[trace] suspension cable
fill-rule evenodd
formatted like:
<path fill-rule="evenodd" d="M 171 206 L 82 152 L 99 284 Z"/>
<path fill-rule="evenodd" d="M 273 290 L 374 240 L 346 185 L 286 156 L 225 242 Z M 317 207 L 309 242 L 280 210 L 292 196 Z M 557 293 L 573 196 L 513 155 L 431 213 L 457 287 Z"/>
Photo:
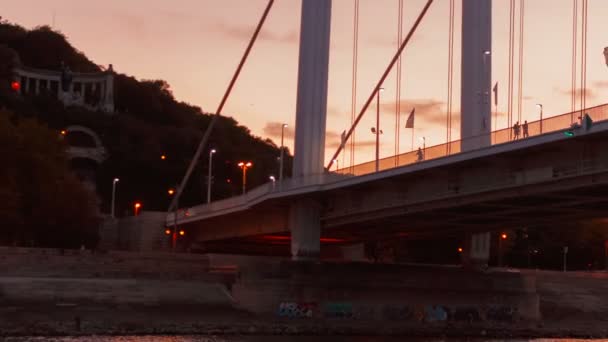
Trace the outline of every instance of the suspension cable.
<path fill-rule="evenodd" d="M 401 109 L 401 95 L 402 73 L 402 57 L 403 56 L 399 55 L 396 68 L 397 69 L 396 78 L 396 105 L 395 112 L 396 110 L 395 123 L 395 166 L 399 166 L 400 140 L 400 131 Z M 397 48 L 398 50 L 402 40 L 403 30 L 403 11 L 404 5 L 403 0 L 398 0 L 398 14 L 397 37 Z"/>
<path fill-rule="evenodd" d="M 576 98 L 577 76 L 577 51 L 578 45 L 577 41 L 578 35 L 578 0 L 573 0 L 573 16 L 572 39 L 572 63 L 571 70 L 572 74 L 571 85 L 571 124 L 574 123 L 574 117 L 576 110 Z"/>
<path fill-rule="evenodd" d="M 520 30 L 519 43 L 519 60 L 518 81 L 519 79 L 518 88 L 518 98 L 517 96 L 518 104 L 518 119 L 521 124 L 522 118 L 522 108 L 523 86 L 523 78 L 524 56 L 524 46 L 525 14 L 525 0 L 520 0 L 520 25 L 519 32 Z"/>
<path fill-rule="evenodd" d="M 427 0 L 426 4 L 417 18 L 401 45 L 399 49 L 393 57 L 388 66 L 374 88 L 355 120 L 353 124 L 346 134 L 345 139 L 349 139 L 371 103 L 383 84 L 396 63 L 398 58 L 409 42 L 416 31 L 423 18 L 424 18 L 434 0 Z M 336 151 L 330 160 L 326 168 L 328 171 L 333 164 L 335 159 L 339 154 L 343 148 L 342 143 Z"/>
<path fill-rule="evenodd" d="M 513 67 L 514 51 L 514 18 L 515 2 L 514 0 L 510 0 L 509 25 L 509 37 L 508 76 L 508 97 L 507 95 L 508 128 L 512 127 L 513 123 L 513 119 L 512 115 L 513 109 L 512 103 L 513 93 L 513 73 L 514 65 Z M 512 130 L 509 130 L 511 138 Z"/>
<path fill-rule="evenodd" d="M 582 5 L 582 25 L 581 48 L 581 110 L 580 117 L 584 116 L 584 111 L 586 107 L 587 69 L 587 38 L 588 16 L 588 0 L 583 0 Z"/>
<path fill-rule="evenodd" d="M 169 212 L 176 207 L 179 199 L 188 181 L 195 166 L 200 158 L 202 151 L 207 143 L 211 133 L 219 118 L 226 102 L 232 90 L 251 51 L 274 3 L 274 0 L 269 0 L 268 4 L 262 16 L 246 49 L 223 97 L 209 125 L 206 130 L 204 135 L 198 146 L 196 151 L 184 176 L 178 188 L 176 193 L 171 202 L 168 210 Z"/>
<path fill-rule="evenodd" d="M 353 49 L 352 80 L 351 115 L 351 126 L 353 125 L 356 117 L 357 103 L 357 85 L 358 63 L 359 19 L 359 12 L 360 4 L 359 0 L 355 0 L 354 5 L 353 35 Z M 350 163 L 351 171 L 352 173 L 355 163 L 355 132 L 353 132 L 351 141 L 350 142 Z"/>
<path fill-rule="evenodd" d="M 446 135 L 446 154 L 450 155 L 451 151 L 451 145 L 452 113 L 453 87 L 454 51 L 454 27 L 455 5 L 455 0 L 450 0 L 449 9 L 448 48 L 448 81 L 447 102 Z"/>

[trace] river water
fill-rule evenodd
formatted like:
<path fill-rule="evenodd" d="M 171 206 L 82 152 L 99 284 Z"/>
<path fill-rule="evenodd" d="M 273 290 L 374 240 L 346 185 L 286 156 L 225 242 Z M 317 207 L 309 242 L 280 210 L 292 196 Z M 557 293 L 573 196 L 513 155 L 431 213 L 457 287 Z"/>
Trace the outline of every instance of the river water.
<path fill-rule="evenodd" d="M 243 336 L 225 337 L 203 336 L 116 336 L 112 337 L 104 336 L 90 336 L 88 337 L 28 337 L 6 338 L 1 341 L 10 342 L 293 342 L 311 342 L 315 341 L 326 342 L 438 342 L 555 342 L 586 342 L 590 341 L 597 342 L 608 342 L 608 339 L 603 340 L 599 339 L 593 340 L 559 339 L 482 339 L 424 338 L 390 337 L 368 337 L 328 336 L 324 337 L 320 336 Z"/>

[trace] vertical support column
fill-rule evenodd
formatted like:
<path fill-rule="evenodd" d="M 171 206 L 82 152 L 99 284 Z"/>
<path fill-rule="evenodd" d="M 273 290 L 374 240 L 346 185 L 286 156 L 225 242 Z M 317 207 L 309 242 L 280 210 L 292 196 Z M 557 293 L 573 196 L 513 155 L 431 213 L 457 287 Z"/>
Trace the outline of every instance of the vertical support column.
<path fill-rule="evenodd" d="M 35 91 L 35 95 L 39 95 L 40 85 L 41 80 L 39 79 L 34 79 Z"/>
<path fill-rule="evenodd" d="M 491 234 L 488 232 L 482 233 L 471 234 L 467 236 L 467 240 L 465 244 L 465 248 L 462 262 L 465 267 L 476 270 L 484 270 L 488 267 L 488 263 L 490 255 L 490 250 Z"/>
<path fill-rule="evenodd" d="M 329 59 L 331 16 L 332 0 L 302 0 L 302 6 L 297 100 L 293 177 L 298 178 L 313 177 L 324 173 L 324 159 Z M 291 252 L 294 260 L 317 259 L 320 253 L 320 206 L 314 199 L 304 199 L 293 202 L 289 212 L 289 228 L 291 232 Z"/>
<path fill-rule="evenodd" d="M 461 151 L 467 151 L 489 146 L 491 142 L 491 100 L 492 30 L 492 0 L 462 0 L 462 53 L 461 102 Z"/>
<path fill-rule="evenodd" d="M 104 92 L 103 96 L 104 102 L 104 111 L 110 113 L 114 113 L 114 89 L 113 91 L 114 72 L 112 64 L 110 64 L 108 69 L 106 78 L 105 83 L 105 87 L 103 87 Z"/>
<path fill-rule="evenodd" d="M 461 152 L 473 150 L 491 145 L 491 100 L 492 30 L 492 0 L 462 0 L 462 51 L 461 104 Z M 464 266 L 478 269 L 487 267 L 490 251 L 490 233 L 480 233 L 471 235 L 469 245 L 464 254 Z"/>

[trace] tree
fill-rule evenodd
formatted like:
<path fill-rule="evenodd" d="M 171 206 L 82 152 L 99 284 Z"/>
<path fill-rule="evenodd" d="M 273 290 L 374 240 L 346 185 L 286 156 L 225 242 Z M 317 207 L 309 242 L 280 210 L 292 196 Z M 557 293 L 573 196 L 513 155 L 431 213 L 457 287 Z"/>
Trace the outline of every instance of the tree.
<path fill-rule="evenodd" d="M 33 119 L 20 119 L 6 110 L 0 110 L 0 152 L 4 159 L 3 167 L 0 172 L 3 182 L 0 188 L 0 219 L 3 223 L 0 227 L 0 242 L 25 246 L 31 245 L 51 247 L 79 247 L 82 243 L 92 246 L 96 243 L 97 215 L 95 207 L 95 197 L 89 193 L 70 171 L 65 152 L 65 146 L 55 131 L 50 130 Z"/>

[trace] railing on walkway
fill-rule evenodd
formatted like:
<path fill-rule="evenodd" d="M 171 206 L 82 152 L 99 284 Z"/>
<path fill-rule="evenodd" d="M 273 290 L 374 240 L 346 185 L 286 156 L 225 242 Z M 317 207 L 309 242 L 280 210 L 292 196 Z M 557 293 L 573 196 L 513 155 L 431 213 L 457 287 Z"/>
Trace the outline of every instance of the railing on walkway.
<path fill-rule="evenodd" d="M 546 118 L 541 121 L 528 122 L 528 136 L 530 137 L 561 130 L 569 128 L 574 123 L 580 122 L 581 111 L 577 111 Z M 424 160 L 429 160 L 456 154 L 461 152 L 461 145 L 470 140 L 457 140 L 447 143 L 426 147 L 422 152 Z M 411 164 L 418 162 L 418 152 L 415 150 L 400 155 L 379 159 L 379 169 L 380 171 Z M 376 172 L 374 160 L 368 162 L 340 169 L 334 172 L 342 174 L 347 174 L 357 176 Z M 492 145 L 496 145 L 516 141 L 512 127 L 491 132 L 489 137 Z M 608 119 L 608 104 L 598 106 L 589 108 L 582 112 L 588 114 L 595 121 L 600 121 Z M 475 140 L 487 139 L 487 136 L 479 136 L 470 138 L 471 143 Z M 523 130 L 520 125 L 519 136 L 517 140 L 526 139 L 523 135 Z"/>
<path fill-rule="evenodd" d="M 211 203 L 192 207 L 178 211 L 178 219 L 181 220 L 211 213 L 215 213 L 250 205 L 256 201 L 275 193 L 283 193 L 302 190 L 308 187 L 321 185 L 360 175 L 375 173 L 375 160 L 365 163 L 341 169 L 333 172 L 300 178 L 286 178 L 282 183 L 278 181 L 274 183 L 270 182 L 257 187 L 243 195 L 216 201 Z M 581 112 L 567 113 L 542 120 L 542 133 L 549 133 L 569 128 L 573 122 L 577 122 Z M 426 160 L 439 158 L 460 153 L 463 140 L 458 140 L 449 143 L 427 147 L 424 152 Z M 381 159 L 379 165 L 380 170 L 385 170 L 418 162 L 416 150 L 399 155 Z M 515 141 L 511 128 L 498 130 L 491 133 L 491 145 L 496 145 Z M 608 104 L 586 109 L 585 112 L 595 121 L 608 120 Z M 541 121 L 528 122 L 528 136 L 536 136 L 541 134 Z M 173 223 L 173 214 L 168 214 L 167 224 Z M 519 140 L 524 139 L 521 128 Z M 471 139 L 488 138 L 487 137 L 475 137 Z"/>

